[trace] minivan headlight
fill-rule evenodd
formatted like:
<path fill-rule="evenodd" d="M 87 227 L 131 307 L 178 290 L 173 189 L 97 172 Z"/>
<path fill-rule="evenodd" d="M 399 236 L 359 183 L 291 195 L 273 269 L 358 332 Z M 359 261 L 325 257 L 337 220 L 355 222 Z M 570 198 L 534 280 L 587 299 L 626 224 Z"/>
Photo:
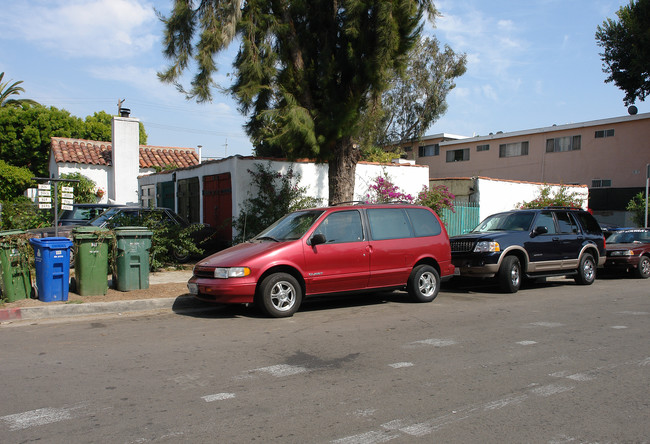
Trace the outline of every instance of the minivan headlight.
<path fill-rule="evenodd" d="M 214 273 L 214 277 L 220 279 L 243 277 L 250 275 L 251 271 L 248 267 L 230 267 L 228 268 L 215 268 Z"/>
<path fill-rule="evenodd" d="M 500 252 L 500 246 L 498 242 L 490 241 L 478 241 L 474 249 L 475 254 L 476 253 L 489 252 Z"/>

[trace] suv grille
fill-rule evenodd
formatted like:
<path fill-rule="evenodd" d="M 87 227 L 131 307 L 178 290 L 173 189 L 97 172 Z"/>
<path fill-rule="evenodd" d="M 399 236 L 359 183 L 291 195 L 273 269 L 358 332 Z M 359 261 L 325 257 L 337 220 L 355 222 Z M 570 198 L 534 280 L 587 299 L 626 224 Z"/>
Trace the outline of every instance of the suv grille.
<path fill-rule="evenodd" d="M 475 240 L 450 240 L 451 248 L 451 253 L 458 252 L 471 252 L 474 248 L 475 244 Z"/>

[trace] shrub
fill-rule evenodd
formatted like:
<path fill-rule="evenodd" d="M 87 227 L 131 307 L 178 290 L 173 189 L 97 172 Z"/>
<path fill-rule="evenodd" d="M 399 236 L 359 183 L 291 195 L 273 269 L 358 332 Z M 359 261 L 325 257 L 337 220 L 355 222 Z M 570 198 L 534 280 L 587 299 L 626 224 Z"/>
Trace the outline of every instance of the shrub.
<path fill-rule="evenodd" d="M 37 205 L 28 198 L 23 196 L 20 196 L 13 199 L 6 200 L 2 202 L 1 219 L 0 223 L 2 230 L 18 229 L 25 230 L 47 226 L 51 225 L 49 211 L 39 210 Z"/>
<path fill-rule="evenodd" d="M 257 234 L 286 214 L 300 209 L 318 206 L 322 204 L 321 199 L 306 196 L 306 187 L 299 187 L 300 174 L 295 173 L 291 165 L 286 174 L 272 170 L 270 161 L 267 165 L 255 164 L 255 170 L 247 170 L 252 179 L 253 191 L 249 193 L 247 200 L 243 203 L 239 218 L 233 219 L 233 226 L 237 231 L 237 235 L 233 241 L 234 244 L 243 242 Z"/>
<path fill-rule="evenodd" d="M 579 208 L 583 206 L 584 202 L 584 198 L 577 192 L 570 192 L 566 186 L 561 185 L 557 191 L 554 194 L 550 185 L 545 184 L 540 187 L 538 196 L 533 200 L 528 202 L 524 201 L 517 204 L 520 209 L 537 209 L 551 206 L 570 207 Z"/>
<path fill-rule="evenodd" d="M 632 213 L 633 221 L 640 227 L 645 226 L 645 215 L 646 205 L 645 196 L 644 192 L 640 192 L 632 198 L 628 203 L 626 209 Z"/>

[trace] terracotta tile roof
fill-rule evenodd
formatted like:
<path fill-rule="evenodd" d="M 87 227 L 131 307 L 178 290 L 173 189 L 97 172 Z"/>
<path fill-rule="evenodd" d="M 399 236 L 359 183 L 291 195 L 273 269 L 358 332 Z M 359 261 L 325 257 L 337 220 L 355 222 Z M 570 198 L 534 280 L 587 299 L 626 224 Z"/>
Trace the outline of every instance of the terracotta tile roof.
<path fill-rule="evenodd" d="M 52 137 L 51 148 L 56 163 L 74 163 L 94 165 L 112 165 L 112 146 L 110 142 L 106 142 L 66 138 Z M 164 167 L 173 164 L 180 168 L 199 164 L 197 151 L 193 148 L 183 148 L 140 145 L 139 150 L 139 158 L 140 168 Z"/>

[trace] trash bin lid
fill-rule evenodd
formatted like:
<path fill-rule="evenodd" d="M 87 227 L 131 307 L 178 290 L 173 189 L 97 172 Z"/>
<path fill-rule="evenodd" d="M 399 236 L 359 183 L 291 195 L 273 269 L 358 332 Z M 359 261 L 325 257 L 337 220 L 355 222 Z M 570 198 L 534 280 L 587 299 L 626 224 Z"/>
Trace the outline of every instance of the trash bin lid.
<path fill-rule="evenodd" d="M 152 236 L 153 232 L 146 227 L 140 226 L 126 226 L 124 227 L 116 227 L 114 230 L 117 237 L 142 236 Z"/>
<path fill-rule="evenodd" d="M 109 229 L 105 228 L 90 226 L 80 226 L 73 228 L 72 233 L 73 239 L 96 240 L 108 238 L 113 237 Z"/>
<path fill-rule="evenodd" d="M 36 245 L 43 248 L 56 249 L 64 249 L 69 248 L 73 245 L 71 241 L 67 238 L 63 237 L 48 237 L 46 238 L 30 238 L 29 241 L 32 245 Z"/>
<path fill-rule="evenodd" d="M 79 233 L 83 234 L 99 232 L 106 232 L 110 231 L 106 228 L 91 226 L 79 226 L 74 228 L 73 228 L 72 232 L 75 233 Z"/>

